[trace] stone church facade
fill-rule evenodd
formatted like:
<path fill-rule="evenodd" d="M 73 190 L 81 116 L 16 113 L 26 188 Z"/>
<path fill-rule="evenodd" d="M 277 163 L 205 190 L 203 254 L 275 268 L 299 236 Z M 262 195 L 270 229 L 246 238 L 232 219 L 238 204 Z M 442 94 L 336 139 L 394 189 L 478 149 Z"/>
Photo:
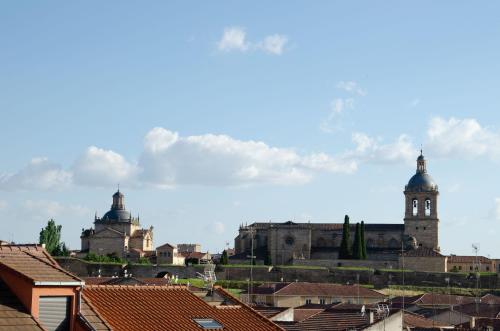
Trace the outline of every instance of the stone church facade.
<path fill-rule="evenodd" d="M 420 248 L 428 249 L 439 252 L 438 231 L 439 220 L 437 211 L 439 190 L 431 176 L 427 172 L 426 161 L 422 153 L 417 159 L 417 169 L 415 174 L 409 181 L 404 190 L 405 200 L 405 215 L 403 224 L 384 223 L 375 224 L 365 223 L 365 238 L 369 260 L 397 260 L 402 250 L 408 251 Z M 297 223 L 289 221 L 284 223 L 262 222 L 257 222 L 250 225 L 240 226 L 238 235 L 235 239 L 235 247 L 236 257 L 243 259 L 250 254 L 252 247 L 252 235 L 254 252 L 258 259 L 264 259 L 269 256 L 274 264 L 289 264 L 298 259 L 312 259 L 325 260 L 337 259 L 342 237 L 343 223 Z M 355 224 L 351 224 L 351 240 L 354 240 Z"/>
<path fill-rule="evenodd" d="M 100 218 L 96 215 L 94 219 L 94 228 L 82 229 L 81 240 L 81 253 L 93 253 L 97 255 L 104 255 L 113 254 L 121 258 L 132 259 L 150 255 L 154 253 L 153 244 L 153 227 L 147 228 L 142 228 L 138 217 L 132 217 L 130 212 L 125 209 L 124 196 L 119 190 L 113 196 L 113 201 L 111 209 Z"/>

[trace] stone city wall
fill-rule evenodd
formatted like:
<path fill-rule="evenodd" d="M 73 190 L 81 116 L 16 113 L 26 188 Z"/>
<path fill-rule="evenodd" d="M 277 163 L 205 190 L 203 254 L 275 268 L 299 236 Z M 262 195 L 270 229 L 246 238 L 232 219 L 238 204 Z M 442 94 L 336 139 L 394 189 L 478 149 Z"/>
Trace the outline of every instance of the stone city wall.
<path fill-rule="evenodd" d="M 261 282 L 297 281 L 310 282 L 323 282 L 345 284 L 371 284 L 378 288 L 382 288 L 391 285 L 407 285 L 429 287 L 447 287 L 449 282 L 450 287 L 476 288 L 476 279 L 474 275 L 459 273 L 429 272 L 407 271 L 406 272 L 374 269 L 322 268 L 314 268 L 309 266 L 257 267 L 252 268 L 253 280 Z M 72 258 L 56 258 L 61 267 L 80 277 L 97 276 L 100 268 L 100 276 L 123 276 L 126 270 L 127 274 L 131 274 L 135 277 L 156 277 L 163 273 L 167 272 L 172 275 L 176 275 L 180 278 L 195 278 L 198 272 L 203 273 L 203 265 L 193 266 L 128 265 L 91 263 L 83 260 Z M 219 280 L 231 280 L 248 281 L 250 277 L 250 267 L 227 267 L 221 266 L 217 268 L 216 275 Z M 500 280 L 498 274 L 480 276 L 479 288 L 500 288 Z"/>

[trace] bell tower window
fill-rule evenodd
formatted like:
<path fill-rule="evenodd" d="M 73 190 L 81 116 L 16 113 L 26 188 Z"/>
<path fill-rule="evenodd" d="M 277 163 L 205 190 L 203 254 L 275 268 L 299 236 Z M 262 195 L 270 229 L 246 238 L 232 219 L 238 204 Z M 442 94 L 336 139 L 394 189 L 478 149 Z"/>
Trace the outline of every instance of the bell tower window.
<path fill-rule="evenodd" d="M 418 214 L 418 201 L 417 199 L 413 199 L 412 204 L 412 214 L 413 216 L 417 216 Z"/>
<path fill-rule="evenodd" d="M 426 199 L 425 202 L 425 216 L 430 216 L 431 214 L 431 201 L 430 199 Z"/>

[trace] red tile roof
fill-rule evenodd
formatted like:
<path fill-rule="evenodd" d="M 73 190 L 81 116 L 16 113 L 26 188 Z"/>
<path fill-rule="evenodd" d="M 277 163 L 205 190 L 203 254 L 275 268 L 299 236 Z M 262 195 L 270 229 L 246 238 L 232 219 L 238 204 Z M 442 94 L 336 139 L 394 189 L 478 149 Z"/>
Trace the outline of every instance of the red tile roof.
<path fill-rule="evenodd" d="M 480 298 L 482 303 L 495 304 L 500 304 L 500 296 L 496 296 L 491 294 L 487 294 Z"/>
<path fill-rule="evenodd" d="M 26 310 L 17 298 L 9 289 L 4 282 L 0 280 L 0 330 L 11 330 L 40 331 L 44 330 L 40 325 Z"/>
<path fill-rule="evenodd" d="M 327 283 L 292 282 L 284 285 L 285 286 L 270 287 L 274 291 L 274 295 L 295 296 L 319 296 L 342 297 L 354 297 L 358 296 L 365 298 L 369 297 L 370 298 L 384 299 L 386 297 L 379 292 L 355 285 L 343 285 Z"/>
<path fill-rule="evenodd" d="M 83 292 L 85 300 L 94 307 L 107 323 L 115 330 L 137 330 L 141 331 L 158 330 L 201 330 L 193 318 L 211 318 L 223 325 L 224 330 L 282 330 L 282 329 L 233 297 L 226 291 L 216 288 L 219 294 L 231 297 L 233 302 L 237 302 L 237 305 L 221 306 L 212 306 L 186 289 L 182 286 L 96 286 L 86 286 Z"/>
<path fill-rule="evenodd" d="M 419 247 L 419 248 L 405 252 L 404 255 L 406 257 L 444 257 L 441 253 L 431 248 L 421 247 Z"/>
<path fill-rule="evenodd" d="M 437 321 L 432 320 L 416 314 L 406 311 L 404 312 L 403 321 L 403 325 L 405 328 L 428 329 L 443 327 L 449 326 Z"/>
<path fill-rule="evenodd" d="M 459 305 L 474 302 L 474 298 L 467 296 L 452 295 L 432 293 L 426 293 L 424 294 L 418 295 L 404 298 L 405 306 L 412 305 L 437 306 L 448 305 Z M 396 297 L 392 299 L 393 306 L 399 306 L 399 304 L 402 304 L 403 298 L 401 297 Z"/>
<path fill-rule="evenodd" d="M 464 256 L 450 255 L 448 258 L 448 263 L 467 263 L 471 264 L 479 262 L 480 263 L 488 264 L 492 262 L 492 260 L 486 257 L 482 256 L 477 256 L 477 260 L 476 261 L 476 256 Z"/>
<path fill-rule="evenodd" d="M 80 283 L 80 279 L 60 267 L 57 263 L 47 252 L 42 246 L 36 245 L 0 245 L 0 267 L 9 269 L 29 280 L 35 282 L 54 282 L 59 283 L 63 282 Z"/>
<path fill-rule="evenodd" d="M 267 318 L 270 318 L 279 314 L 291 308 L 284 307 L 280 307 L 260 306 L 252 306 L 252 308 L 258 312 L 263 315 Z"/>

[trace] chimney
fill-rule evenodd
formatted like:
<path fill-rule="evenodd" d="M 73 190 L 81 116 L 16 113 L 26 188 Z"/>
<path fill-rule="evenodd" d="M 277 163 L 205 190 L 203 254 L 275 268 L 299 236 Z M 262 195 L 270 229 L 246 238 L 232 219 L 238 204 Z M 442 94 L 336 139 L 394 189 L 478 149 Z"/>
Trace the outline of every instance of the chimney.
<path fill-rule="evenodd" d="M 375 320 L 374 317 L 374 313 L 371 309 L 369 312 L 369 325 L 373 324 Z"/>

